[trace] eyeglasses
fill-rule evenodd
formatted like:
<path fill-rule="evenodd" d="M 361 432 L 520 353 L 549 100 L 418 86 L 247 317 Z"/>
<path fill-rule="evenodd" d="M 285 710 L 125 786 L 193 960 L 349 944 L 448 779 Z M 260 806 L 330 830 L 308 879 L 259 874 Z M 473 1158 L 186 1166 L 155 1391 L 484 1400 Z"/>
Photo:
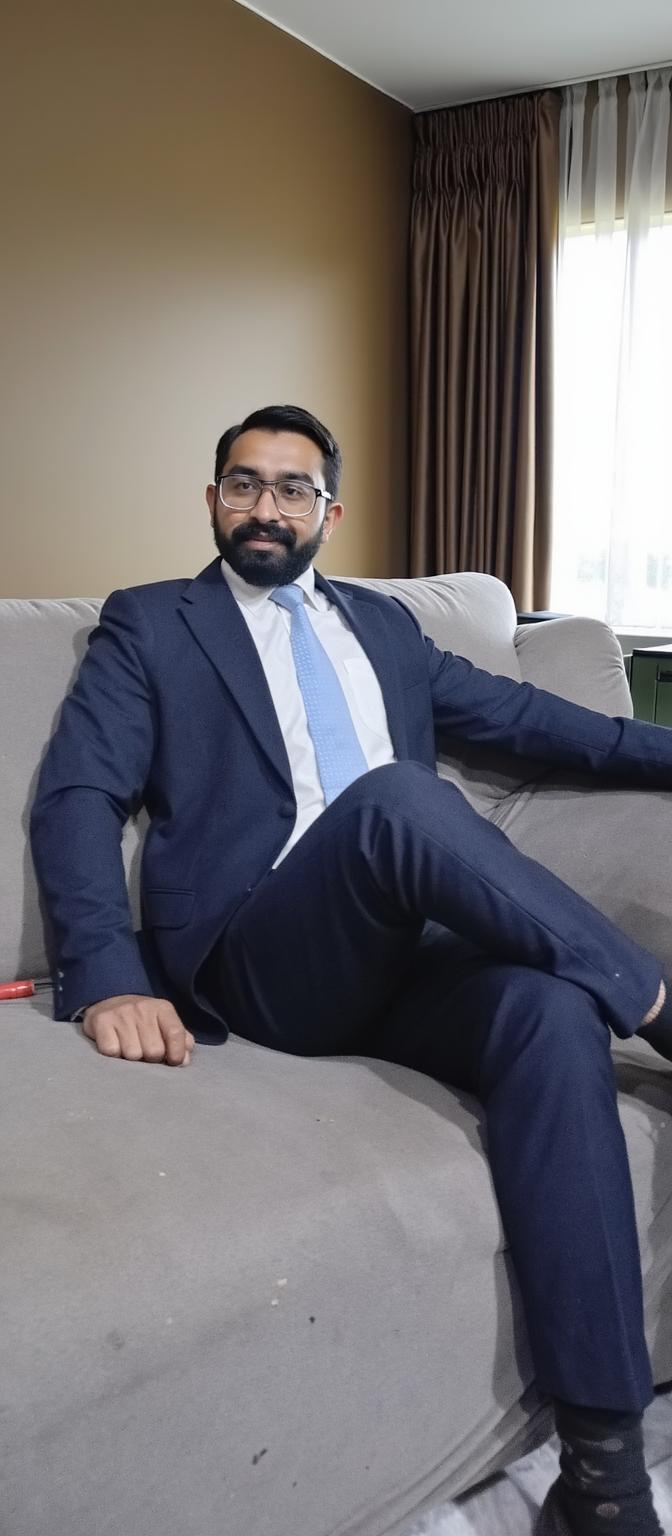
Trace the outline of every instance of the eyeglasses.
<path fill-rule="evenodd" d="M 219 499 L 225 507 L 238 511 L 251 511 L 257 504 L 265 488 L 271 490 L 277 510 L 286 518 L 304 518 L 312 512 L 319 498 L 328 502 L 334 499 L 331 495 L 307 482 L 284 477 L 274 482 L 247 475 L 234 473 L 219 477 L 217 483 Z"/>

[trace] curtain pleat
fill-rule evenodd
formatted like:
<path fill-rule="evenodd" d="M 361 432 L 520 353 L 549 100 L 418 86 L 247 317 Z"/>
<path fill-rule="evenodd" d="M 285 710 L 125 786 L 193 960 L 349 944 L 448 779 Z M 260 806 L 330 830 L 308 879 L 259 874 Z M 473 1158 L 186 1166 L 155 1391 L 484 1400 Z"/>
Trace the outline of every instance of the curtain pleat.
<path fill-rule="evenodd" d="M 417 118 L 411 235 L 412 491 L 410 564 L 413 575 L 468 569 L 491 572 L 508 583 L 520 608 L 545 607 L 548 601 L 550 553 L 553 291 L 557 236 L 560 97 L 554 91 L 422 115 Z"/>

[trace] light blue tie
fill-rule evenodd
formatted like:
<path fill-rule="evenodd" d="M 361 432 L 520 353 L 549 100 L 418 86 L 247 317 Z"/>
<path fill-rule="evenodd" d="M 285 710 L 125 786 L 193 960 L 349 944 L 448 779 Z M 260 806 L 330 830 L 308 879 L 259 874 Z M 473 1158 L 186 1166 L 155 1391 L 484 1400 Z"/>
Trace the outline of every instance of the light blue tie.
<path fill-rule="evenodd" d="M 297 583 L 275 589 L 271 594 L 272 601 L 291 613 L 290 638 L 298 682 L 303 698 L 309 731 L 315 749 L 318 771 L 326 803 L 331 803 L 352 781 L 368 771 L 368 765 L 355 730 L 346 699 L 333 664 L 314 631 L 304 606 L 304 591 Z"/>

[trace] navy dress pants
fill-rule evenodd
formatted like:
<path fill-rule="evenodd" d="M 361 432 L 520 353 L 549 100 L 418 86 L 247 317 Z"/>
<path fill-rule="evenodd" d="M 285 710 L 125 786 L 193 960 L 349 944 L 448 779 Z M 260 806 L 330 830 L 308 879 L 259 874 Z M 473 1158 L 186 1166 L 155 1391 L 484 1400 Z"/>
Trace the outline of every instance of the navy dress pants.
<path fill-rule="evenodd" d="M 581 1405 L 639 1412 L 653 1397 L 651 1370 L 643 1332 L 641 1272 L 629 1167 L 617 1107 L 608 1027 L 623 1038 L 635 1032 L 656 997 L 662 973 L 659 963 L 550 872 L 515 850 L 505 835 L 473 811 L 459 791 L 422 765 L 405 762 L 370 771 L 348 787 L 238 909 L 213 954 L 209 974 L 234 1032 L 264 1045 L 301 1055 L 361 1054 L 405 1064 L 477 1095 L 484 1107 L 493 1181 L 523 1300 L 539 1390 Z"/>

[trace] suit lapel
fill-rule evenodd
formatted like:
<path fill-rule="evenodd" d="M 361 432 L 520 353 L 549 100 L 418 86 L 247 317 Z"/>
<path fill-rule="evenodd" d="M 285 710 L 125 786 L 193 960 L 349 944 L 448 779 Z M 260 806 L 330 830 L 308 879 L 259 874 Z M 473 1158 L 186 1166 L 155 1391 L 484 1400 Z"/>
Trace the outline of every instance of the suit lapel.
<path fill-rule="evenodd" d="M 391 739 L 397 759 L 402 760 L 408 756 L 408 741 L 403 696 L 399 681 L 399 671 L 390 642 L 390 632 L 376 603 L 366 599 L 365 590 L 357 586 L 358 597 L 354 598 L 333 585 L 315 569 L 315 584 L 341 612 L 370 660 L 380 684 L 386 709 Z"/>
<path fill-rule="evenodd" d="M 264 754 L 289 792 L 293 793 L 291 770 L 284 741 L 270 691 L 256 647 L 234 597 L 222 575 L 219 559 L 215 559 L 185 590 L 180 599 L 180 611 L 196 640 L 220 675 Z M 398 670 L 390 644 L 390 635 L 379 608 L 363 596 L 354 599 L 331 584 L 315 570 L 316 585 L 341 612 L 370 660 L 382 690 L 393 747 L 399 761 L 408 756 L 407 730 Z"/>
<path fill-rule="evenodd" d="M 261 750 L 269 761 L 289 793 L 293 794 L 292 776 L 284 741 L 268 684 L 256 647 L 234 597 L 222 575 L 219 559 L 215 559 L 185 590 L 180 600 L 180 611 L 196 640 L 222 678 Z"/>

